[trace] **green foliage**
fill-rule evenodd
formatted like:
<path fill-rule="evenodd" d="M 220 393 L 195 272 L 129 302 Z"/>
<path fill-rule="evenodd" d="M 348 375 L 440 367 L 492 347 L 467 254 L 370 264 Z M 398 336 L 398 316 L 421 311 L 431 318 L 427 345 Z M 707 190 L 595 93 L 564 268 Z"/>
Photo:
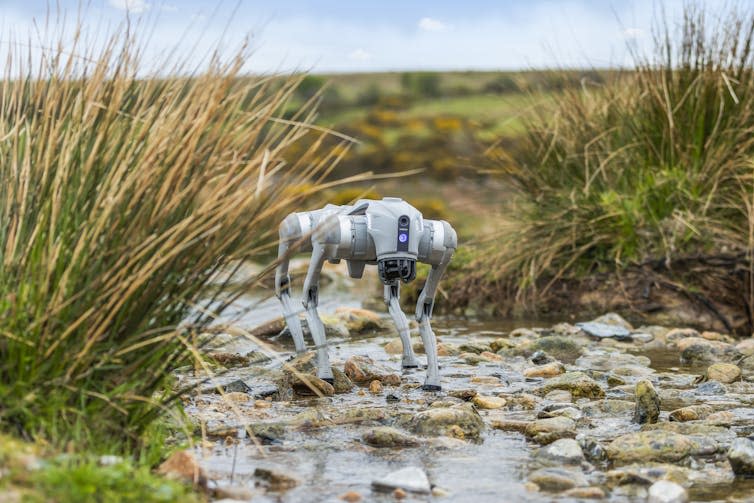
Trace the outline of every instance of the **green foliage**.
<path fill-rule="evenodd" d="M 0 321 L 0 426 L 29 438 L 41 438 L 58 445 L 142 454 L 153 459 L 142 444 L 155 419 L 172 411 L 179 395 L 168 383 L 171 368 L 197 358 L 195 338 L 247 283 L 217 284 L 212 280 L 240 260 L 256 257 L 276 239 L 276 222 L 305 197 L 319 190 L 313 182 L 339 158 L 316 143 L 293 159 L 283 159 L 283 152 L 306 135 L 315 111 L 309 105 L 291 115 L 292 121 L 278 120 L 301 80 L 237 79 L 245 57 L 241 52 L 224 61 L 216 58 L 205 72 L 193 72 L 169 61 L 162 66 L 193 77 L 144 78 L 135 40 L 116 34 L 108 44 L 83 48 L 80 41 L 46 45 L 60 48 L 46 54 L 40 70 L 7 66 L 0 99 Z M 10 47 L 8 61 L 13 61 L 27 46 Z M 306 194 L 291 192 L 287 187 L 308 186 Z"/>
<path fill-rule="evenodd" d="M 118 502 L 127 503 L 200 502 L 201 498 L 189 486 L 152 474 L 147 466 L 135 466 L 126 460 L 109 466 L 102 466 L 94 461 L 60 457 L 49 462 L 41 469 L 33 472 L 28 483 L 31 489 L 25 500 L 43 502 L 53 500 L 59 503 Z"/>
<path fill-rule="evenodd" d="M 754 17 L 737 11 L 711 26 L 704 13 L 689 7 L 677 38 L 667 30 L 659 37 L 654 59 L 638 58 L 634 70 L 614 74 L 604 85 L 585 84 L 557 95 L 555 113 L 542 113 L 528 125 L 527 140 L 519 163 L 510 163 L 508 157 L 500 159 L 504 177 L 517 188 L 517 197 L 512 198 L 510 212 L 518 221 L 506 228 L 494 247 L 495 277 L 479 280 L 501 284 L 514 283 L 521 293 L 536 293 L 543 279 L 548 281 L 601 268 L 613 268 L 654 258 L 671 260 L 679 255 L 710 252 L 750 250 L 754 241 L 754 194 L 751 159 L 754 154 L 754 56 L 752 52 Z"/>
<path fill-rule="evenodd" d="M 427 98 L 432 98 L 440 96 L 441 92 L 441 77 L 439 73 L 433 72 L 406 72 L 401 75 L 401 86 L 406 93 Z"/>

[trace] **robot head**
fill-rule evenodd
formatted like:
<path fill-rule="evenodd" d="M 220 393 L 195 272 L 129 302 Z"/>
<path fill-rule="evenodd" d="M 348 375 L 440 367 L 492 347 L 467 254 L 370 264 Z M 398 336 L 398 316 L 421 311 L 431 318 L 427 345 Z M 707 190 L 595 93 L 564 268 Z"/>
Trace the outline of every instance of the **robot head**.
<path fill-rule="evenodd" d="M 394 283 L 397 279 L 407 283 L 416 278 L 416 260 L 409 258 L 383 258 L 378 261 L 378 274 L 382 282 L 386 284 Z"/>

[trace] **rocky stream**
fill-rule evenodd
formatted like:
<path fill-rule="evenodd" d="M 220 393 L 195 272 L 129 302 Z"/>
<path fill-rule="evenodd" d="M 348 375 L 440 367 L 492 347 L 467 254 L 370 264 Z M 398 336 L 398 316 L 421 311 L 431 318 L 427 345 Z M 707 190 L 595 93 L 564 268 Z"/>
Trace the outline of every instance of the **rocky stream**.
<path fill-rule="evenodd" d="M 377 311 L 371 286 L 352 292 L 347 279 L 338 277 L 323 292 L 322 318 L 327 327 L 330 355 L 336 377 L 334 386 L 315 378 L 312 352 L 295 358 L 274 300 L 252 295 L 240 302 L 234 314 L 246 331 L 212 335 L 208 351 L 219 364 L 211 369 L 181 369 L 177 374 L 179 386 L 197 384 L 197 390 L 184 404 L 201 440 L 193 451 L 215 499 L 269 502 L 330 501 L 426 501 L 463 502 L 604 500 L 613 502 L 754 501 L 754 427 L 754 340 L 681 327 L 633 326 L 615 313 L 593 319 L 543 323 L 436 316 L 433 325 L 438 338 L 443 391 L 435 393 L 421 391 L 425 370 L 400 370 L 400 342 L 388 316 Z M 421 354 L 422 346 L 417 336 L 414 348 Z"/>

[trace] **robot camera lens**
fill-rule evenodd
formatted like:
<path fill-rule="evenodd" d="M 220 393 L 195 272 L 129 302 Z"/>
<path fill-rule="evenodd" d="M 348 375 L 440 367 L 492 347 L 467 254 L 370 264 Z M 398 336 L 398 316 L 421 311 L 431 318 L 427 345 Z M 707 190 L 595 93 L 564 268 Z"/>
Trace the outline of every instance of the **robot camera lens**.
<path fill-rule="evenodd" d="M 402 226 L 407 226 L 409 223 L 409 218 L 406 216 L 401 216 L 399 219 L 399 224 Z"/>

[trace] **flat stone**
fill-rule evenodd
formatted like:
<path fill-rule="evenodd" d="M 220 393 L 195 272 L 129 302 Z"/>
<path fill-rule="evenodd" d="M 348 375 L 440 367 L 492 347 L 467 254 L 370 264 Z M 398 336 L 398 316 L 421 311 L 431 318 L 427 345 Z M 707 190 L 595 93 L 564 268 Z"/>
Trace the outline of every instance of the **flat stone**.
<path fill-rule="evenodd" d="M 473 397 L 472 401 L 478 408 L 483 409 L 497 409 L 501 408 L 506 405 L 507 401 L 503 398 L 492 396 L 477 395 Z"/>
<path fill-rule="evenodd" d="M 633 327 L 628 321 L 618 314 L 613 312 L 609 312 L 594 319 L 590 322 L 605 324 L 615 326 L 619 326 L 627 330 L 632 331 Z"/>
<path fill-rule="evenodd" d="M 617 465 L 652 461 L 667 462 L 677 462 L 689 456 L 696 455 L 709 455 L 715 452 L 715 446 L 708 442 L 700 442 L 685 435 L 659 430 L 651 430 L 623 435 L 615 439 L 608 445 L 606 450 L 609 459 Z"/>
<path fill-rule="evenodd" d="M 681 361 L 686 364 L 712 363 L 719 362 L 732 362 L 737 361 L 744 356 L 734 345 L 720 341 L 710 340 L 699 337 L 691 337 L 679 340 L 677 346 L 681 351 Z"/>
<path fill-rule="evenodd" d="M 688 494 L 684 487 L 674 482 L 666 480 L 661 480 L 652 484 L 648 492 L 648 503 L 686 503 L 690 500 Z"/>
<path fill-rule="evenodd" d="M 572 465 L 578 465 L 586 460 L 579 444 L 576 440 L 569 438 L 563 438 L 557 440 L 550 444 L 539 449 L 534 456 L 538 461 L 550 464 L 561 465 L 561 464 Z"/>
<path fill-rule="evenodd" d="M 561 416 L 535 420 L 528 424 L 525 431 L 526 435 L 536 442 L 543 445 L 551 443 L 562 438 L 571 438 L 575 437 L 575 429 L 576 423 L 572 419 Z"/>
<path fill-rule="evenodd" d="M 528 368 L 524 370 L 523 375 L 528 378 L 535 377 L 545 377 L 543 378 L 553 377 L 565 373 L 565 368 L 561 362 L 552 362 L 546 364 Z"/>
<path fill-rule="evenodd" d="M 741 378 L 741 370 L 737 365 L 730 363 L 716 363 L 709 366 L 706 373 L 708 379 L 720 382 L 726 384 L 733 383 Z"/>
<path fill-rule="evenodd" d="M 715 411 L 711 406 L 701 404 L 699 405 L 694 405 L 681 408 L 671 411 L 669 415 L 669 420 L 671 421 L 682 422 L 700 420 L 705 419 Z"/>
<path fill-rule="evenodd" d="M 627 329 L 619 325 L 613 325 L 597 322 L 585 322 L 583 323 L 578 323 L 575 325 L 591 336 L 599 338 L 614 338 L 620 340 L 630 340 L 630 331 Z"/>
<path fill-rule="evenodd" d="M 372 481 L 372 485 L 375 490 L 391 492 L 397 489 L 401 489 L 410 492 L 421 494 L 430 494 L 431 490 L 430 484 L 427 476 L 423 469 L 414 466 L 410 466 L 394 472 L 392 472 L 381 478 Z"/>
<path fill-rule="evenodd" d="M 448 407 L 431 408 L 418 413 L 412 417 L 409 423 L 409 428 L 415 433 L 425 436 L 450 436 L 466 438 L 478 438 L 484 429 L 484 423 L 478 412 L 474 408 L 472 404 L 466 403 Z"/>
<path fill-rule="evenodd" d="M 540 387 L 535 390 L 538 395 L 545 395 L 554 390 L 564 390 L 569 391 L 574 398 L 604 398 L 605 392 L 599 384 L 583 372 L 568 372 L 548 380 Z"/>
<path fill-rule="evenodd" d="M 561 468 L 543 468 L 530 473 L 528 480 L 538 486 L 541 490 L 551 492 L 559 492 L 571 489 L 580 486 L 587 486 L 588 484 L 583 474 L 574 470 L 570 470 Z"/>
<path fill-rule="evenodd" d="M 369 429 L 362 437 L 366 444 L 376 447 L 385 447 L 389 448 L 400 447 L 414 447 L 420 445 L 420 441 L 415 437 L 395 428 L 384 426 Z"/>

